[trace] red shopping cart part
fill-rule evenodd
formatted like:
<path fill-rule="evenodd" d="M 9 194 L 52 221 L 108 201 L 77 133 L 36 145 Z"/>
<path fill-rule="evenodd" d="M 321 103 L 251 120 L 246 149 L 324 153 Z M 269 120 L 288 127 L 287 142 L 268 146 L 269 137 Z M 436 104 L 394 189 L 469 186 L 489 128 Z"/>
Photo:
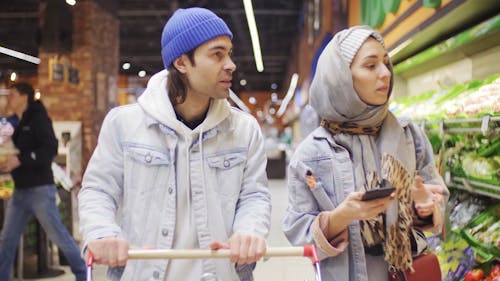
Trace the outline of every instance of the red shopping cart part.
<path fill-rule="evenodd" d="M 134 249 L 128 251 L 128 259 L 198 259 L 221 258 L 230 258 L 230 251 L 225 249 L 217 250 L 202 250 L 198 249 L 182 250 L 173 250 L 169 249 L 163 250 L 152 249 L 154 250 Z M 311 259 L 315 273 L 316 281 L 321 281 L 320 265 L 316 247 L 313 245 L 307 245 L 303 247 L 272 247 L 268 248 L 264 257 L 266 258 L 275 257 L 298 256 L 308 257 Z M 86 264 L 87 268 L 87 281 L 92 281 L 92 270 L 94 259 L 93 253 L 89 251 L 87 262 Z"/>

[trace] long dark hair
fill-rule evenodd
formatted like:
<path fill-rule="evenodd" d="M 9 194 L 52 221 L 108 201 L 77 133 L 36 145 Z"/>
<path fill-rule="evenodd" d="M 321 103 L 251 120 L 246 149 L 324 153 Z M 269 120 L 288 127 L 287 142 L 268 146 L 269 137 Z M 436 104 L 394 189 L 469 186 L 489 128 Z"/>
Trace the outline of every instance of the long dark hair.
<path fill-rule="evenodd" d="M 27 95 L 28 97 L 27 102 L 28 100 L 28 104 L 30 104 L 34 102 L 34 97 L 35 93 L 34 89 L 31 84 L 30 84 L 26 82 L 19 82 L 12 85 L 12 88 L 16 89 L 21 95 Z"/>
<path fill-rule="evenodd" d="M 168 68 L 167 90 L 171 104 L 174 106 L 178 104 L 181 104 L 186 100 L 188 82 L 186 76 L 177 70 L 172 62 Z M 193 66 L 195 65 L 194 56 L 195 48 L 186 54 L 190 61 Z"/>

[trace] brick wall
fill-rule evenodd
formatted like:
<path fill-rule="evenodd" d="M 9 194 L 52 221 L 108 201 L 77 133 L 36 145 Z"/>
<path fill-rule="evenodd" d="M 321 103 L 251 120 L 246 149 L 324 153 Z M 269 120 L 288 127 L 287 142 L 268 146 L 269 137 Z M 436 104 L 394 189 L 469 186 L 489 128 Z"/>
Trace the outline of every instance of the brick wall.
<path fill-rule="evenodd" d="M 38 68 L 38 87 L 42 95 L 42 99 L 54 121 L 82 121 L 83 146 L 82 151 L 82 167 L 85 167 L 96 144 L 97 138 L 102 121 L 109 108 L 115 105 L 119 62 L 119 21 L 92 1 L 79 1 L 73 8 L 73 47 L 71 53 L 53 53 L 40 50 L 39 55 L 41 62 Z M 49 63 L 56 62 L 78 69 L 79 83 L 74 83 L 54 81 L 50 79 Z"/>

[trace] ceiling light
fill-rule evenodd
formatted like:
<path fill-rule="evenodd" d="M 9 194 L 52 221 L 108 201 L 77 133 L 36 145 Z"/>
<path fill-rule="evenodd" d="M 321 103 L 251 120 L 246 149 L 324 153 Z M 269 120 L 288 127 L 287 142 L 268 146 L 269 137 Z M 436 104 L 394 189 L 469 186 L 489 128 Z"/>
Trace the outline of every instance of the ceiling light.
<path fill-rule="evenodd" d="M 244 86 L 248 83 L 247 82 L 245 79 L 241 79 L 240 81 L 240 85 L 243 86 Z"/>
<path fill-rule="evenodd" d="M 254 15 L 253 8 L 251 0 L 243 0 L 244 7 L 251 38 L 256 68 L 258 72 L 263 72 L 264 68 L 261 51 L 259 38 Z"/>
<path fill-rule="evenodd" d="M 130 63 L 126 62 L 127 63 L 123 63 L 122 68 L 122 69 L 126 70 L 130 69 L 131 65 Z"/>
<path fill-rule="evenodd" d="M 253 97 L 251 97 L 248 99 L 250 104 L 254 104 L 255 105 L 257 101 L 256 102 L 256 98 L 252 96 Z"/>
<path fill-rule="evenodd" d="M 272 115 L 274 115 L 276 113 L 276 109 L 272 107 L 272 108 L 269 109 L 269 113 Z"/>
<path fill-rule="evenodd" d="M 36 57 L 25 54 L 17 51 L 0 46 L 0 53 L 2 53 L 16 58 L 30 62 L 35 64 L 39 64 L 40 63 L 40 59 Z"/>
<path fill-rule="evenodd" d="M 294 73 L 291 78 L 289 88 L 285 97 L 278 110 L 277 115 L 279 117 L 281 117 L 286 109 L 287 106 L 293 96 L 295 92 L 296 87 L 298 82 L 299 75 L 296 73 Z"/>
<path fill-rule="evenodd" d="M 36 90 L 34 97 L 35 100 L 39 100 L 41 98 L 41 94 L 39 90 Z"/>
<path fill-rule="evenodd" d="M 15 81 L 17 77 L 17 76 L 16 72 L 12 72 L 10 76 L 10 79 L 11 81 Z"/>
<path fill-rule="evenodd" d="M 277 93 L 273 92 L 271 95 L 271 101 L 273 102 L 277 102 L 278 98 L 278 97 Z"/>
<path fill-rule="evenodd" d="M 141 78 L 146 76 L 146 71 L 142 70 L 138 72 L 138 76 L 141 77 Z"/>
<path fill-rule="evenodd" d="M 66 3 L 72 6 L 74 6 L 76 4 L 76 0 L 66 0 Z"/>
<path fill-rule="evenodd" d="M 276 90 L 278 86 L 277 83 L 272 83 L 271 85 L 271 89 Z"/>

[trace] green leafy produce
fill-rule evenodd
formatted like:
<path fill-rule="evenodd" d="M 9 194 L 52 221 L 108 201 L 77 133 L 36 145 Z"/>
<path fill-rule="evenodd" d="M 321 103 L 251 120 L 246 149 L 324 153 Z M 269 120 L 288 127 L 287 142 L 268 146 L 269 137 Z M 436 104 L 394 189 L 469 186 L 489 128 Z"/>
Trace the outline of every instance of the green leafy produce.
<path fill-rule="evenodd" d="M 491 143 L 488 143 L 479 147 L 477 150 L 477 155 L 481 157 L 488 157 L 496 155 L 500 155 L 500 137 L 497 137 L 497 138 L 491 141 Z"/>
<path fill-rule="evenodd" d="M 433 150 L 433 152 L 435 155 L 438 154 L 439 150 L 440 150 L 442 141 L 439 135 L 437 134 L 432 134 L 428 136 L 428 138 L 432 146 Z"/>
<path fill-rule="evenodd" d="M 496 185 L 500 184 L 500 182 L 497 177 L 497 173 L 500 173 L 500 157 L 494 157 L 488 158 L 480 157 L 472 153 L 464 155 L 462 159 L 462 166 L 463 170 L 468 177 L 472 179 L 477 180 Z"/>

